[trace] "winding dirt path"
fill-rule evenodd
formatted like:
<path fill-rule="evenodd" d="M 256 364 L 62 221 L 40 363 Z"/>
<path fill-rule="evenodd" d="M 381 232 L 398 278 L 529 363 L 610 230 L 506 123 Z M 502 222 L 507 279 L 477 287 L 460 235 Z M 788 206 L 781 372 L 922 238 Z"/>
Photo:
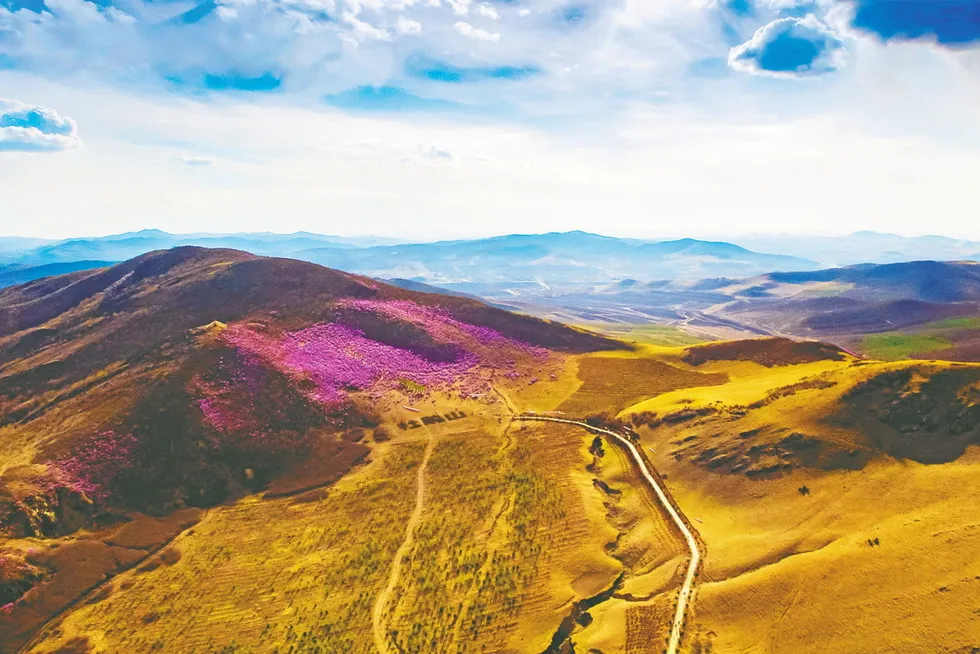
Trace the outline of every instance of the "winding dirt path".
<path fill-rule="evenodd" d="M 702 556 L 698 542 L 679 510 L 675 506 L 657 478 L 650 471 L 643 457 L 631 440 L 616 432 L 596 427 L 581 421 L 526 414 L 514 417 L 517 420 L 554 422 L 579 426 L 591 432 L 605 435 L 614 439 L 628 450 L 645 480 L 654 491 L 660 502 L 684 537 L 690 553 L 690 558 L 686 574 L 678 596 L 677 605 L 671 629 L 666 654 L 677 654 L 680 645 L 687 612 L 693 594 L 696 577 Z"/>
<path fill-rule="evenodd" d="M 384 622 L 384 615 L 390 599 L 398 582 L 403 559 L 410 553 L 413 543 L 415 530 L 421 520 L 424 505 L 425 489 L 425 472 L 437 439 L 434 433 L 429 438 L 423 457 L 417 472 L 417 489 L 415 506 L 406 526 L 405 538 L 395 554 L 392 564 L 387 585 L 378 595 L 373 608 L 372 619 L 372 627 L 374 642 L 379 654 L 389 654 L 388 640 Z"/>

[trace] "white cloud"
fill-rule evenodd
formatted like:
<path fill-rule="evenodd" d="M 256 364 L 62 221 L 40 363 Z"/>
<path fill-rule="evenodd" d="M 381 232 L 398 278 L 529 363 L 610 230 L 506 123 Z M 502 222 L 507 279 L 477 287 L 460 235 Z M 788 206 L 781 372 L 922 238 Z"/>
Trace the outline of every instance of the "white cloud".
<path fill-rule="evenodd" d="M 452 9 L 454 14 L 462 16 L 468 14 L 471 0 L 446 0 Z"/>
<path fill-rule="evenodd" d="M 408 35 L 416 35 L 421 33 L 422 29 L 422 25 L 419 21 L 412 20 L 404 16 L 399 16 L 396 22 L 396 29 L 399 34 Z"/>
<path fill-rule="evenodd" d="M 846 65 L 846 51 L 843 41 L 832 29 L 811 14 L 801 18 L 785 18 L 777 19 L 758 29 L 750 40 L 731 49 L 728 59 L 729 65 L 736 70 L 748 73 L 778 77 L 806 77 L 836 72 Z"/>
<path fill-rule="evenodd" d="M 31 105 L 15 100 L 0 98 L 0 151 L 54 151 L 70 149 L 78 146 L 80 142 L 75 121 L 43 106 Z"/>
<path fill-rule="evenodd" d="M 979 237 L 980 196 L 973 192 L 980 156 L 977 140 L 938 141 L 902 123 L 899 135 L 873 132 L 861 117 L 842 113 L 795 116 L 770 105 L 757 113 L 751 108 L 760 98 L 719 97 L 720 111 L 683 104 L 637 105 L 631 113 L 585 125 L 538 128 L 489 121 L 413 120 L 387 115 L 361 117 L 260 101 L 220 98 L 204 103 L 178 98 L 150 98 L 90 87 L 77 90 L 0 72 L 0 87 L 19 86 L 41 104 L 62 108 L 85 126 L 85 156 L 0 158 L 0 232 L 62 236 L 78 230 L 62 217 L 71 213 L 92 233 L 111 233 L 144 226 L 179 231 L 297 231 L 380 233 L 409 238 L 442 238 L 575 228 L 631 236 L 710 236 L 752 231 L 839 232 L 867 229 L 913 233 L 921 231 L 927 215 L 929 231 Z M 916 89 L 907 87 L 898 97 L 867 105 L 869 121 L 892 123 Z M 206 175 L 178 166 L 159 166 L 161 159 L 178 160 L 189 153 L 205 153 L 221 163 Z M 881 76 L 883 69 L 847 68 L 846 96 L 861 97 L 869 77 Z M 943 129 L 977 123 L 967 104 L 944 116 Z M 930 93 L 944 94 L 951 78 L 936 68 Z M 915 66 L 891 70 L 898 87 Z M 60 193 L 42 192 L 57 178 Z M 967 96 L 946 96 L 946 102 L 967 100 Z M 403 165 L 406 156 L 420 165 Z"/>
<path fill-rule="evenodd" d="M 499 42 L 500 38 L 500 33 L 491 33 L 485 30 L 475 27 L 468 23 L 461 21 L 454 23 L 454 28 L 461 34 L 470 38 L 483 41 L 492 42 Z"/>
<path fill-rule="evenodd" d="M 500 14 L 491 6 L 484 4 L 478 6 L 477 12 L 480 16 L 488 18 L 492 20 L 500 20 Z"/>

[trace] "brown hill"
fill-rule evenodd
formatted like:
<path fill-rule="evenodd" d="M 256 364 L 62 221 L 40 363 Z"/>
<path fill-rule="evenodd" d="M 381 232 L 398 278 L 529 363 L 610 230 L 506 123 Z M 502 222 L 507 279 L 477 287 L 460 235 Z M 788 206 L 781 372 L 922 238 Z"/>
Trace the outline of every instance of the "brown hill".
<path fill-rule="evenodd" d="M 432 393 L 462 398 L 484 394 L 495 375 L 521 376 L 521 366 L 540 365 L 555 352 L 580 352 L 621 347 L 617 342 L 558 324 L 505 312 L 470 299 L 414 292 L 304 262 L 257 257 L 239 251 L 187 247 L 151 253 L 109 268 L 44 279 L 0 291 L 0 563 L 14 571 L 0 586 L 4 604 L 23 596 L 44 571 L 65 569 L 22 603 L 10 604 L 13 640 L 0 642 L 0 651 L 30 632 L 38 621 L 118 564 L 96 565 L 97 575 L 73 585 L 78 569 L 3 555 L 2 539 L 51 538 L 88 529 L 102 530 L 143 514 L 163 517 L 192 507 L 208 507 L 243 494 L 270 488 L 281 494 L 332 482 L 370 452 L 363 439 L 376 425 L 384 404 L 412 402 Z"/>

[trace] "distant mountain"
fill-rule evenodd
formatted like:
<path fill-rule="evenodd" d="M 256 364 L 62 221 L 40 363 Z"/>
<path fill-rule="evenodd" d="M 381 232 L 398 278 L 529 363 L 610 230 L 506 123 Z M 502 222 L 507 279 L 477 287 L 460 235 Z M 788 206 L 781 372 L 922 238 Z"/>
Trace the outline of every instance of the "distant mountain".
<path fill-rule="evenodd" d="M 869 264 L 810 272 L 774 273 L 736 282 L 716 290 L 736 300 L 724 305 L 719 314 L 747 324 L 769 328 L 779 333 L 825 337 L 844 334 L 863 334 L 899 330 L 946 319 L 980 315 L 980 263 L 917 261 L 905 263 L 878 265 Z"/>
<path fill-rule="evenodd" d="M 751 249 L 799 257 L 817 261 L 827 267 L 848 266 L 861 263 L 875 263 L 879 264 L 929 260 L 949 261 L 954 260 L 980 260 L 980 242 L 937 236 L 906 237 L 870 231 L 863 231 L 843 236 L 750 235 L 733 239 L 736 243 Z"/>
<path fill-rule="evenodd" d="M 395 243 L 396 240 L 377 237 L 354 237 L 327 236 L 303 232 L 288 234 L 256 233 L 226 234 L 172 234 L 159 230 L 150 229 L 102 237 L 69 239 L 60 241 L 46 241 L 39 239 L 0 239 L 0 263 L 14 264 L 25 267 L 85 260 L 120 261 L 129 259 L 151 251 L 183 246 L 192 246 L 237 249 L 264 256 L 293 256 L 302 251 L 325 247 L 344 249 Z"/>
<path fill-rule="evenodd" d="M 763 276 L 763 289 L 766 283 L 803 287 L 808 284 L 834 282 L 848 286 L 840 290 L 839 296 L 866 299 L 911 299 L 929 302 L 957 302 L 980 301 L 980 263 L 964 262 L 917 261 L 913 262 L 880 265 L 861 265 L 821 271 L 805 272 L 773 273 Z M 826 290 L 821 290 L 820 295 L 826 295 Z"/>
<path fill-rule="evenodd" d="M 612 281 L 626 277 L 647 280 L 665 278 L 694 279 L 711 276 L 747 276 L 773 270 L 812 270 L 818 267 L 814 262 L 792 257 L 754 252 L 729 243 L 700 241 L 692 239 L 657 242 L 615 238 L 580 232 L 512 235 L 483 239 L 354 249 L 320 248 L 297 254 L 301 258 L 337 268 L 378 277 L 415 279 L 434 284 L 456 283 L 503 284 L 526 282 L 546 291 L 552 287 Z"/>
<path fill-rule="evenodd" d="M 111 262 L 101 261 L 70 261 L 72 262 L 48 264 L 40 266 L 23 268 L 19 267 L 6 267 L 0 266 L 0 288 L 21 284 L 47 277 L 71 273 L 109 266 Z"/>
<path fill-rule="evenodd" d="M 21 237 L 10 237 L 0 236 L 0 257 L 9 256 L 54 243 L 55 241 L 46 239 Z"/>

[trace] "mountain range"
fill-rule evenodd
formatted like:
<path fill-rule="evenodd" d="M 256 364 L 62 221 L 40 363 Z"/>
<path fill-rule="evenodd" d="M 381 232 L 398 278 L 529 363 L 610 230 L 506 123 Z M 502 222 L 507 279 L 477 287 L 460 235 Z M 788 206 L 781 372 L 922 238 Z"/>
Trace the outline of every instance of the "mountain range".
<path fill-rule="evenodd" d="M 553 292 L 588 291 L 592 285 L 628 280 L 695 280 L 711 278 L 746 278 L 772 272 L 796 272 L 867 263 L 887 263 L 920 260 L 980 260 L 980 243 L 935 236 L 909 238 L 866 231 L 840 237 L 749 236 L 732 242 L 685 239 L 656 241 L 602 236 L 581 231 L 523 235 L 514 234 L 484 239 L 407 243 L 384 237 L 340 237 L 301 232 L 290 234 L 255 233 L 174 235 L 155 229 L 110 236 L 57 241 L 23 238 L 0 238 L 0 286 L 68 270 L 44 267 L 52 264 L 91 265 L 123 261 L 150 251 L 187 245 L 238 249 L 258 255 L 299 259 L 378 278 L 393 278 L 438 285 L 475 295 L 547 295 Z"/>
<path fill-rule="evenodd" d="M 920 260 L 954 261 L 959 260 L 980 260 L 980 242 L 935 235 L 909 237 L 871 231 L 861 231 L 844 236 L 826 236 L 756 235 L 736 237 L 732 240 L 747 248 L 784 255 L 802 257 L 817 261 L 824 267 L 842 267 L 865 263 L 887 264 Z"/>
<path fill-rule="evenodd" d="M 85 261 L 122 261 L 150 251 L 186 245 L 238 249 L 259 255 L 295 258 L 378 278 L 402 278 L 425 283 L 476 283 L 485 288 L 492 285 L 540 287 L 604 282 L 628 276 L 650 279 L 669 277 L 692 279 L 711 276 L 746 276 L 776 270 L 810 270 L 818 267 L 814 262 L 794 257 L 753 252 L 729 243 L 684 239 L 673 241 L 647 241 L 615 238 L 580 232 L 504 236 L 484 239 L 398 245 L 389 239 L 369 237 L 352 239 L 303 233 L 285 235 L 263 234 L 213 234 L 173 235 L 153 229 L 113 236 L 44 243 L 22 239 L 0 239 L 0 264 L 11 270 L 22 270 L 19 280 L 31 274 L 47 273 L 45 265 Z"/>

